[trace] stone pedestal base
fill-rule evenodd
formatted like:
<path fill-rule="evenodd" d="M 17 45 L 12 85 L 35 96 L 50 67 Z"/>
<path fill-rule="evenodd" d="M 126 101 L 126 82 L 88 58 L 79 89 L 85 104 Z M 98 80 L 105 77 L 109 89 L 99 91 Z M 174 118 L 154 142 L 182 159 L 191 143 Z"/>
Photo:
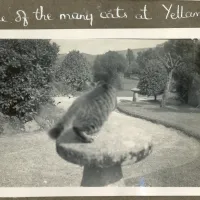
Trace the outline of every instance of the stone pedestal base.
<path fill-rule="evenodd" d="M 133 93 L 133 102 L 138 102 L 139 101 L 139 97 L 138 94 L 140 90 L 141 89 L 135 88 L 131 89 L 131 90 Z"/>
<path fill-rule="evenodd" d="M 139 96 L 138 98 L 138 93 L 133 93 L 133 102 L 138 102 Z"/>
<path fill-rule="evenodd" d="M 96 187 L 115 186 L 125 186 L 124 183 L 123 177 L 122 170 L 120 165 L 115 165 L 115 166 L 104 168 L 93 167 L 85 166 L 84 168 L 82 180 L 81 185 L 83 187 Z"/>
<path fill-rule="evenodd" d="M 134 126 L 127 127 L 126 123 L 123 123 L 124 117 L 120 114 L 114 112 L 110 117 L 110 121 L 105 123 L 99 133 L 98 137 L 91 143 L 83 143 L 78 140 L 72 129 L 67 132 L 67 134 L 62 134 L 56 141 L 56 150 L 59 156 L 65 160 L 71 163 L 76 164 L 80 166 L 84 166 L 81 186 L 86 187 L 94 187 L 117 186 L 124 186 L 123 177 L 121 166 L 132 164 L 140 161 L 146 157 L 151 153 L 152 149 L 152 143 L 148 133 L 144 132 L 141 128 L 136 129 Z M 120 119 L 121 115 L 122 117 L 122 122 Z M 118 123 L 120 120 L 122 123 Z"/>

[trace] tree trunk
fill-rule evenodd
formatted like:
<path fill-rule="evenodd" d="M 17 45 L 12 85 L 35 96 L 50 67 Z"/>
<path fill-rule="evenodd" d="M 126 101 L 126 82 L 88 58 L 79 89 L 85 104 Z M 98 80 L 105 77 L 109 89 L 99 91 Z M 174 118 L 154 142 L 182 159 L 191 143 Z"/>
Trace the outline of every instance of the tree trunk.
<path fill-rule="evenodd" d="M 124 88 L 124 74 L 120 72 L 119 75 L 121 84 L 120 82 L 120 89 L 123 90 Z"/>
<path fill-rule="evenodd" d="M 154 101 L 158 100 L 157 99 L 157 95 L 154 95 Z"/>
<path fill-rule="evenodd" d="M 167 100 L 170 87 L 172 79 L 173 70 L 171 70 L 168 74 L 167 81 L 164 91 L 164 93 L 163 93 L 161 102 L 160 107 L 165 107 L 166 105 L 166 100 Z"/>

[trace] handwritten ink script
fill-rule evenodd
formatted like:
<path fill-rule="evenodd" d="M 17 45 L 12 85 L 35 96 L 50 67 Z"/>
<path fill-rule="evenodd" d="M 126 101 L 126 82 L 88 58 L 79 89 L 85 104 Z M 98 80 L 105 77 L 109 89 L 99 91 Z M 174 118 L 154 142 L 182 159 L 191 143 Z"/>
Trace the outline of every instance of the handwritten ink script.
<path fill-rule="evenodd" d="M 162 4 L 163 8 L 165 9 L 166 13 L 165 19 L 173 19 L 173 20 L 177 19 L 192 18 L 200 16 L 200 12 L 196 12 L 186 11 L 183 6 L 177 5 L 175 9 L 175 10 L 174 12 L 172 8 L 174 8 L 172 4 L 169 6 L 165 6 L 167 5 Z"/>
<path fill-rule="evenodd" d="M 200 8 L 194 11 L 187 10 L 183 5 L 163 4 L 162 2 L 159 9 L 161 10 L 162 16 L 157 16 L 153 15 L 153 10 L 148 7 L 147 5 L 143 5 L 137 10 L 134 9 L 134 3 L 132 9 L 127 10 L 119 6 L 113 7 L 115 8 L 105 9 L 97 7 L 96 11 L 90 12 L 85 9 L 81 12 L 75 11 L 71 12 L 65 11 L 67 12 L 59 12 L 55 14 L 55 12 L 51 13 L 45 9 L 45 6 L 40 5 L 30 13 L 30 11 L 28 12 L 24 9 L 15 10 L 11 13 L 13 18 L 11 20 L 9 16 L 0 14 L 0 26 L 4 23 L 19 23 L 23 27 L 28 27 L 32 22 L 36 23 L 40 21 L 50 22 L 55 21 L 61 21 L 66 25 L 72 21 L 82 22 L 87 23 L 91 28 L 94 24 L 97 19 L 106 20 L 125 20 L 129 19 L 150 21 L 155 19 L 156 17 L 162 20 L 171 20 L 173 21 L 182 19 L 193 18 L 200 18 Z M 8 9 L 11 10 L 11 8 Z"/>

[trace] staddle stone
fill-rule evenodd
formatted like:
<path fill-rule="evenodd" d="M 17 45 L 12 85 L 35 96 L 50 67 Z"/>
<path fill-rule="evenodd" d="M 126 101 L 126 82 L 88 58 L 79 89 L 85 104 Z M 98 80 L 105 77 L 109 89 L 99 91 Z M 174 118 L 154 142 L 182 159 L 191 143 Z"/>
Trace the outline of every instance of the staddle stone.
<path fill-rule="evenodd" d="M 140 92 L 140 89 L 138 88 L 133 88 L 130 90 L 136 93 Z"/>
<path fill-rule="evenodd" d="M 133 92 L 133 100 L 134 102 L 138 102 L 139 100 L 138 94 L 140 91 L 140 89 L 138 88 L 134 88 L 130 90 Z"/>
<path fill-rule="evenodd" d="M 96 137 L 93 143 L 84 143 L 79 140 L 72 130 L 68 131 L 68 135 L 62 135 L 57 139 L 56 144 L 56 149 L 58 154 L 65 160 L 72 163 L 77 165 L 84 166 L 83 174 L 81 186 L 89 186 L 93 187 L 104 186 L 124 186 L 122 170 L 121 165 L 133 164 L 143 159 L 151 153 L 152 149 L 151 139 L 147 133 L 142 130 L 144 129 L 136 128 L 131 125 L 127 127 L 123 121 L 124 120 L 123 115 L 113 112 Z"/>
<path fill-rule="evenodd" d="M 136 128 L 130 124 L 129 128 L 121 123 L 123 122 L 117 123 L 118 120 L 115 115 L 122 115 L 118 113 L 112 113 L 108 121 L 104 125 L 101 130 L 98 134 L 93 143 L 82 143 L 76 136 L 73 131 L 69 131 L 68 135 L 62 135 L 57 139 L 56 146 L 57 151 L 60 156 L 67 161 L 81 166 L 91 166 L 100 168 L 101 167 L 103 168 L 113 166 L 117 164 L 123 165 L 127 164 L 134 163 L 146 157 L 150 153 L 152 148 L 151 139 L 147 133 L 143 131 L 143 129 Z"/>

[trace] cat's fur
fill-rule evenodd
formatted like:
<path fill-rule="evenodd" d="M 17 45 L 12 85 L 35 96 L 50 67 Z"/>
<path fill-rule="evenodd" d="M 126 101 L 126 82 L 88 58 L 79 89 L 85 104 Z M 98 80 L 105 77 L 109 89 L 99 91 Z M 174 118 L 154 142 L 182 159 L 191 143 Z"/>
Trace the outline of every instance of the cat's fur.
<path fill-rule="evenodd" d="M 88 143 L 93 142 L 94 138 L 93 135 L 99 132 L 104 123 L 108 118 L 111 112 L 116 108 L 117 102 L 116 92 L 117 92 L 114 82 L 112 82 L 112 77 L 110 77 L 109 81 L 100 81 L 98 85 L 95 88 L 79 97 L 74 101 L 66 113 L 60 121 L 48 132 L 49 136 L 53 139 L 57 139 L 61 134 L 68 134 L 68 129 L 72 129 L 75 134 L 84 142 Z"/>

